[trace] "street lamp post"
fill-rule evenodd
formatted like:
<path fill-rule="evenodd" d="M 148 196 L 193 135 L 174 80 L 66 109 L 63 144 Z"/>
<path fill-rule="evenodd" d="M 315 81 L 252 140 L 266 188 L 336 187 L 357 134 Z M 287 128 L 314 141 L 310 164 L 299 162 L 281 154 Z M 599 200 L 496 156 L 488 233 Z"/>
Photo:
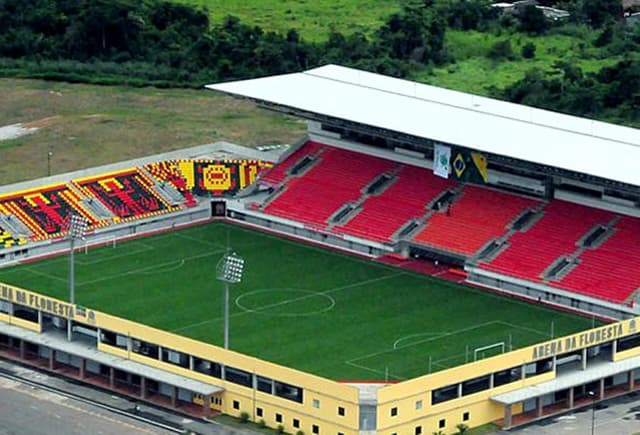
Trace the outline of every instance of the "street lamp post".
<path fill-rule="evenodd" d="M 593 391 L 588 391 L 588 395 L 592 400 L 592 409 L 591 430 L 591 435 L 594 435 L 595 427 L 595 412 L 596 406 L 595 408 L 596 400 L 596 393 Z"/>
<path fill-rule="evenodd" d="M 230 253 L 221 258 L 216 267 L 216 278 L 220 281 L 224 283 L 224 348 L 229 350 L 229 284 L 236 284 L 241 282 L 244 268 L 244 259 L 235 253 Z"/>
<path fill-rule="evenodd" d="M 47 176 L 50 176 L 51 174 L 51 159 L 53 155 L 53 153 L 52 151 L 48 151 L 47 156 Z"/>

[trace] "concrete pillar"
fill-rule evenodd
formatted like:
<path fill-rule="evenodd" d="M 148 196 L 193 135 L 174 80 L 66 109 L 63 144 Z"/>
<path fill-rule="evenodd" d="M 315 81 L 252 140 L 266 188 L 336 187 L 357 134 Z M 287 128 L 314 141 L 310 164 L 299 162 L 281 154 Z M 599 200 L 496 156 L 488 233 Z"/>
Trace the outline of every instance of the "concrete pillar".
<path fill-rule="evenodd" d="M 462 383 L 459 383 L 457 386 L 457 396 L 458 398 L 462 397 Z"/>
<path fill-rule="evenodd" d="M 109 369 L 109 382 L 110 388 L 114 389 L 115 387 L 115 368 L 111 367 Z"/>
<path fill-rule="evenodd" d="M 610 357 L 610 361 L 613 362 L 616 354 L 617 352 L 617 340 L 613 340 L 612 345 L 612 352 Z"/>
<path fill-rule="evenodd" d="M 26 344 L 24 340 L 19 340 L 19 355 L 20 359 L 25 359 L 26 357 Z"/>
<path fill-rule="evenodd" d="M 174 408 L 178 407 L 177 406 L 178 387 L 174 386 L 172 389 L 171 396 L 171 406 Z"/>
<path fill-rule="evenodd" d="M 55 365 L 56 367 L 55 360 L 56 352 L 54 349 L 50 349 L 49 354 L 49 359 L 48 364 L 49 366 L 49 370 L 55 370 Z"/>
<path fill-rule="evenodd" d="M 603 400 L 605 396 L 605 382 L 604 378 L 601 378 L 599 384 L 599 400 Z"/>
<path fill-rule="evenodd" d="M 527 379 L 526 378 L 526 364 L 522 364 L 521 367 L 521 380 Z"/>
<path fill-rule="evenodd" d="M 194 369 L 194 357 L 191 355 L 189 355 L 189 370 L 193 371 Z"/>
<path fill-rule="evenodd" d="M 43 323 L 43 318 L 42 311 L 40 310 L 38 310 L 38 323 L 41 327 Z"/>
<path fill-rule="evenodd" d="M 489 389 L 493 389 L 494 387 L 494 373 L 492 373 L 490 374 L 489 383 Z"/>
<path fill-rule="evenodd" d="M 226 380 L 226 372 L 225 365 L 223 364 L 221 364 L 221 378 L 222 380 Z"/>
<path fill-rule="evenodd" d="M 543 397 L 536 397 L 535 402 L 536 400 L 536 417 L 541 417 L 543 413 L 542 398 Z"/>
<path fill-rule="evenodd" d="M 504 427 L 504 429 L 508 429 L 511 427 L 512 423 L 512 407 L 510 404 L 506 405 L 505 406 Z"/>
<path fill-rule="evenodd" d="M 586 370 L 587 368 L 587 348 L 584 348 L 582 351 L 582 356 L 581 360 L 582 364 L 582 370 Z"/>
<path fill-rule="evenodd" d="M 86 375 L 86 360 L 85 358 L 81 358 L 80 360 L 79 371 L 79 375 L 80 379 L 84 379 Z"/>
<path fill-rule="evenodd" d="M 146 378 L 143 376 L 141 376 L 140 389 L 140 396 L 142 399 L 146 399 L 147 395 Z"/>
<path fill-rule="evenodd" d="M 574 389 L 575 388 L 571 387 L 568 392 L 568 408 L 571 409 L 574 407 Z"/>
<path fill-rule="evenodd" d="M 628 379 L 628 389 L 630 390 L 634 390 L 635 386 L 635 381 L 634 376 L 635 374 L 633 369 L 627 373 Z"/>

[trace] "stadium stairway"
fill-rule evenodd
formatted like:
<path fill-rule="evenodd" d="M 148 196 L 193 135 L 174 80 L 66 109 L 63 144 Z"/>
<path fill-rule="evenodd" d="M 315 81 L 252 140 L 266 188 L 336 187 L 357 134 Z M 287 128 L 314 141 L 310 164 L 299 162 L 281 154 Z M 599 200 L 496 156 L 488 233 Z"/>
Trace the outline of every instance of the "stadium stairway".
<path fill-rule="evenodd" d="M 409 221 L 422 218 L 428 213 L 430 204 L 444 191 L 455 184 L 451 181 L 434 176 L 430 170 L 418 167 L 401 164 L 390 175 L 394 176 L 383 190 L 373 195 L 364 195 L 361 204 L 361 210 L 348 221 L 335 228 L 339 232 L 381 242 L 392 242 L 398 239 L 400 231 Z"/>
<path fill-rule="evenodd" d="M 444 209 L 432 215 L 426 222 L 426 227 L 413 238 L 414 242 L 446 251 L 467 256 L 472 256 L 492 240 L 505 236 L 509 230 L 509 225 L 526 209 L 532 209 L 537 206 L 538 201 L 513 194 L 468 184 L 461 189 L 459 194 L 454 200 L 443 205 Z"/>
<path fill-rule="evenodd" d="M 284 189 L 267 204 L 263 210 L 267 213 L 301 222 L 314 227 L 325 229 L 329 224 L 328 219 L 348 202 L 356 202 L 362 195 L 361 190 L 381 174 L 392 169 L 397 163 L 392 161 L 337 148 L 326 146 L 318 158 L 318 163 L 305 171 L 303 175 L 292 177 L 288 177 Z"/>
<path fill-rule="evenodd" d="M 552 200 L 543 208 L 543 216 L 528 230 L 514 234 L 508 241 L 508 247 L 504 250 L 492 261 L 480 264 L 479 268 L 536 282 L 543 282 L 545 278 L 545 272 L 553 265 L 564 257 L 568 257 L 579 251 L 579 242 L 589 230 L 598 225 L 605 225 L 613 219 L 615 215 L 610 212 L 596 209 L 560 200 Z"/>
<path fill-rule="evenodd" d="M 574 292 L 618 303 L 629 303 L 640 287 L 640 256 L 635 254 L 638 249 L 638 241 L 640 241 L 640 219 L 624 216 L 614 224 L 613 233 L 599 245 L 592 249 L 586 248 L 577 256 L 578 262 L 565 276 L 558 280 L 551 281 L 549 284 L 554 287 L 568 289 Z"/>

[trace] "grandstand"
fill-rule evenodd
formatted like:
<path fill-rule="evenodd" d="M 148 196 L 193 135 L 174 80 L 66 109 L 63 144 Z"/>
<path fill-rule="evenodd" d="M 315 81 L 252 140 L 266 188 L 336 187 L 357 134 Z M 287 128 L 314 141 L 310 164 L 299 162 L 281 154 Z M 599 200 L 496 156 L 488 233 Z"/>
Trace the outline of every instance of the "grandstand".
<path fill-rule="evenodd" d="M 216 219 L 348 253 L 470 285 L 465 288 L 498 301 L 524 300 L 530 312 L 551 307 L 588 316 L 592 329 L 562 337 L 535 329 L 503 321 L 487 304 L 471 304 L 486 321 L 452 329 L 447 318 L 466 315 L 455 311 L 438 312 L 439 306 L 457 303 L 451 286 L 427 302 L 403 288 L 412 278 L 377 286 L 387 275 L 322 259 L 323 273 L 312 277 L 294 259 L 313 254 L 290 254 L 281 245 L 275 249 L 291 267 L 285 272 L 263 265 L 263 273 L 250 277 L 251 288 L 235 300 L 243 314 L 260 312 L 242 303 L 247 293 L 278 311 L 281 303 L 267 300 L 276 293 L 299 293 L 292 301 L 317 298 L 322 303 L 309 310 L 321 317 L 338 302 L 329 293 L 350 288 L 355 283 L 338 283 L 324 291 L 303 289 L 343 276 L 359 275 L 367 293 L 363 299 L 349 299 L 345 306 L 379 302 L 377 292 L 384 293 L 384 303 L 371 310 L 395 327 L 417 317 L 423 326 L 349 359 L 341 343 L 314 341 L 313 336 L 329 336 L 322 328 L 366 324 L 349 310 L 329 325 L 307 321 L 307 311 L 293 313 L 305 338 L 294 346 L 253 333 L 246 339 L 278 356 L 291 349 L 294 361 L 305 361 L 311 346 L 343 359 L 338 363 L 376 376 L 377 389 L 360 389 L 194 340 L 97 311 L 37 297 L 0 284 L 0 320 L 46 335 L 51 323 L 65 322 L 72 338 L 75 325 L 97 337 L 96 350 L 125 360 L 122 365 L 102 360 L 92 375 L 107 373 L 108 387 L 117 391 L 118 382 L 146 399 L 149 393 L 175 408 L 184 403 L 237 416 L 249 409 L 252 419 L 295 432 L 354 434 L 368 431 L 386 435 L 453 431 L 457 422 L 473 426 L 493 422 L 505 428 L 566 411 L 605 398 L 634 391 L 640 376 L 640 271 L 640 174 L 633 165 L 640 157 L 640 134 L 635 130 L 506 103 L 331 65 L 299 73 L 212 85 L 208 88 L 254 101 L 263 107 L 306 119 L 309 133 L 271 162 L 248 150 L 246 158 L 172 154 L 70 175 L 42 187 L 25 186 L 0 193 L 0 260 L 9 263 L 62 252 L 70 213 L 82 214 L 90 223 L 85 245 L 175 229 Z M 145 285 L 160 294 L 159 272 L 179 270 L 171 284 L 173 298 L 176 283 L 195 282 L 205 274 L 198 269 L 181 270 L 185 262 L 226 252 L 221 242 L 198 232 L 175 234 L 179 242 L 141 241 L 130 250 L 144 263 L 157 242 L 166 261 L 141 267 L 143 273 L 91 278 L 86 282 L 106 289 L 108 279 L 123 279 L 136 288 L 137 304 L 145 306 Z M 55 352 L 71 352 L 65 344 L 53 353 L 37 335 L 0 327 L 0 351 L 20 360 L 48 358 L 48 368 L 56 367 Z M 475 334 L 492 340 L 473 344 L 463 351 L 432 360 L 425 347 L 452 349 Z M 397 383 L 386 383 L 399 355 L 417 378 L 396 377 Z M 172 300 L 177 333 L 209 320 L 178 318 L 178 303 Z M 247 243 L 261 259 L 274 256 L 256 236 Z M 73 363 L 83 380 L 87 361 L 98 358 L 92 352 Z M 102 253 L 116 267 L 128 253 Z M 145 364 L 161 372 L 151 372 L 152 389 L 145 383 Z M 46 306 L 81 314 L 56 317 Z M 358 347 L 359 332 L 348 334 L 347 346 Z M 124 295 L 131 290 L 118 283 L 110 291 Z M 513 334 L 522 333 L 521 343 L 513 347 Z M 152 320 L 162 327 L 163 311 Z M 261 319 L 260 329 L 277 325 Z M 102 259 L 86 262 L 91 270 Z M 180 259 L 183 249 L 195 254 Z M 597 327 L 596 319 L 613 323 Z M 55 259 L 42 267 L 55 267 Z"/>
<path fill-rule="evenodd" d="M 214 90 L 253 100 L 266 107 L 305 118 L 309 124 L 309 138 L 283 158 L 282 162 L 257 180 L 273 192 L 267 199 L 246 209 L 233 210 L 234 215 L 261 225 L 273 220 L 285 233 L 292 228 L 315 240 L 322 233 L 322 241 L 371 255 L 432 261 L 465 269 L 467 281 L 493 290 L 611 318 L 625 318 L 636 315 L 640 284 L 631 261 L 611 267 L 622 246 L 630 250 L 630 257 L 638 257 L 632 242 L 640 218 L 640 178 L 630 162 L 640 154 L 640 143 L 635 130 L 408 82 L 342 67 L 331 65 L 300 73 L 208 86 Z M 450 156 L 445 177 L 435 175 L 434 160 L 435 148 L 446 149 Z M 482 156 L 483 168 L 474 163 L 475 157 Z M 349 95 L 336 104 L 334 95 Z M 471 169 L 483 174 L 471 179 Z"/>

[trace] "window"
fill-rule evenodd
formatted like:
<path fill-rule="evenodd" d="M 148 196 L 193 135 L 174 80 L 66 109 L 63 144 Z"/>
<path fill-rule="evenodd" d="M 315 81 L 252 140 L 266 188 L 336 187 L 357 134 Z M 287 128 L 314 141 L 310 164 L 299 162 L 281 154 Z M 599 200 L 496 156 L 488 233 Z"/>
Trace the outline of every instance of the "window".
<path fill-rule="evenodd" d="M 398 411 L 397 407 L 393 407 L 392 409 L 391 407 L 390 414 L 392 417 L 397 416 L 398 412 Z"/>
<path fill-rule="evenodd" d="M 345 408 L 343 407 L 338 407 L 338 415 L 340 416 L 344 416 L 345 414 Z"/>
<path fill-rule="evenodd" d="M 422 433 L 422 426 L 416 426 L 414 431 L 415 435 L 421 435 Z"/>
<path fill-rule="evenodd" d="M 257 387 L 258 391 L 259 391 L 271 394 L 272 392 L 272 379 L 266 378 L 261 376 L 257 376 Z"/>
<path fill-rule="evenodd" d="M 257 417 L 263 417 L 263 409 L 259 407 L 257 408 L 256 409 L 256 413 Z"/>
<path fill-rule="evenodd" d="M 231 367 L 225 367 L 225 377 L 227 381 L 248 387 L 252 387 L 252 374 L 248 372 Z"/>
<path fill-rule="evenodd" d="M 240 407 L 239 401 L 235 400 L 233 402 L 233 409 L 234 409 L 238 410 Z"/>
<path fill-rule="evenodd" d="M 418 410 L 422 409 L 423 404 L 422 400 L 419 400 L 415 402 L 415 409 Z"/>
<path fill-rule="evenodd" d="M 299 420 L 294 418 L 293 421 L 293 426 L 294 428 L 298 428 L 300 427 L 300 423 Z"/>
<path fill-rule="evenodd" d="M 450 385 L 432 391 L 432 404 L 436 404 L 444 402 L 450 400 L 458 398 L 458 385 Z"/>
<path fill-rule="evenodd" d="M 221 378 L 222 369 L 220 364 L 207 360 L 196 357 L 193 357 L 194 371 L 205 374 L 212 377 Z"/>
<path fill-rule="evenodd" d="M 320 403 L 318 399 L 313 399 L 313 402 L 312 403 L 313 407 L 319 409 L 320 407 Z"/>
<path fill-rule="evenodd" d="M 462 387 L 462 395 L 464 396 L 482 391 L 488 389 L 490 384 L 490 376 L 486 375 L 463 382 Z"/>
<path fill-rule="evenodd" d="M 443 429 L 446 425 L 446 420 L 444 419 L 440 419 L 438 424 L 438 428 L 441 429 Z"/>
<path fill-rule="evenodd" d="M 463 415 L 463 421 L 465 421 L 465 422 L 469 420 L 469 412 L 464 412 Z"/>
<path fill-rule="evenodd" d="M 319 434 L 319 426 L 317 425 L 313 425 L 312 428 L 312 433 L 315 434 Z"/>
<path fill-rule="evenodd" d="M 277 423 L 282 423 L 282 415 L 278 413 L 275 414 L 275 419 Z"/>
<path fill-rule="evenodd" d="M 505 370 L 494 373 L 494 387 L 507 384 L 521 379 L 522 371 L 520 366 L 516 366 Z"/>
<path fill-rule="evenodd" d="M 275 395 L 283 398 L 301 403 L 303 402 L 303 389 L 299 387 L 293 386 L 279 381 L 275 381 L 274 385 L 275 389 Z"/>

